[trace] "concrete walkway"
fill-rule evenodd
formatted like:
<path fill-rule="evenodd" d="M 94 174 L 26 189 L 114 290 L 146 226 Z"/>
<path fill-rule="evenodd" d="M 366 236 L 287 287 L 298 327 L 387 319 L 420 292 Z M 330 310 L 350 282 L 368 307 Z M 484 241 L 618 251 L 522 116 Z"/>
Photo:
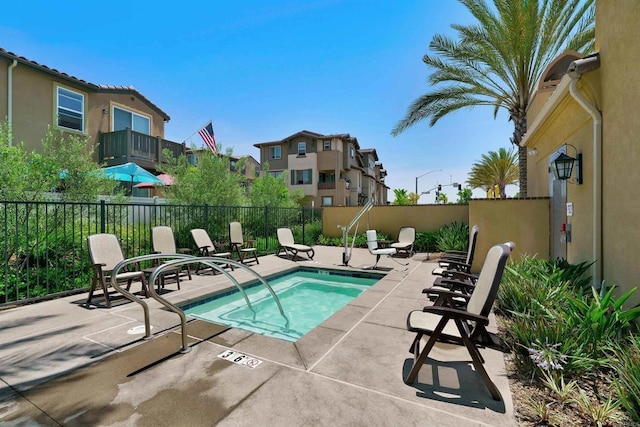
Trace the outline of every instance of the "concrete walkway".
<path fill-rule="evenodd" d="M 433 279 L 430 273 L 435 265 L 420 253 L 410 259 L 397 259 L 406 266 L 384 257 L 378 265 L 387 269 L 385 277 L 295 344 L 195 320 L 187 325 L 191 352 L 180 354 L 181 337 L 178 317 L 149 298 L 153 339 L 143 340 L 143 313 L 140 305 L 121 299 L 111 308 L 84 308 L 86 293 L 0 312 L 0 423 L 11 425 L 127 426 L 200 425 L 364 425 L 511 426 L 516 424 L 502 353 L 483 348 L 487 371 L 500 390 L 504 401 L 494 401 L 473 369 L 465 349 L 433 351 L 412 387 L 403 383 L 413 357 L 408 350 L 414 335 L 405 330 L 408 311 L 422 308 L 427 302 L 421 292 Z M 254 269 L 264 276 L 298 266 L 341 268 L 342 249 L 317 246 L 314 261 L 291 261 L 273 256 L 262 257 Z M 222 275 L 201 275 L 183 281 L 180 292 L 172 282 L 163 296 L 173 302 L 181 302 L 231 286 Z M 229 349 L 263 361 L 253 369 L 217 357 Z M 357 269 L 374 263 L 374 257 L 365 250 L 354 248 L 350 268 Z M 246 271 L 233 273 L 241 281 L 250 278 Z M 94 302 L 102 300 L 100 292 Z"/>

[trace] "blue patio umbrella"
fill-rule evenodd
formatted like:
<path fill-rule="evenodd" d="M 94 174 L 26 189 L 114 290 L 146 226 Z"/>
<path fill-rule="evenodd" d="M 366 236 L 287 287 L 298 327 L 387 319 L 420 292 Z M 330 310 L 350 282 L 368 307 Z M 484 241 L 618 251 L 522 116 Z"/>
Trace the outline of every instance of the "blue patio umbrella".
<path fill-rule="evenodd" d="M 125 164 L 108 167 L 103 169 L 102 170 L 107 177 L 116 180 L 134 183 L 149 183 L 161 185 L 165 185 L 166 183 L 135 163 L 130 162 Z"/>

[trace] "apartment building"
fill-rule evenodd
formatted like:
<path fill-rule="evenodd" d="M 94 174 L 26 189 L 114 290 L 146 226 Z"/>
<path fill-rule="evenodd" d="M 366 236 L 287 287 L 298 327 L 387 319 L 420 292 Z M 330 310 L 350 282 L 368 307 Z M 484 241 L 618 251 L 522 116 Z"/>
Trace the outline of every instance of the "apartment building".
<path fill-rule="evenodd" d="M 361 205 L 372 199 L 377 204 L 386 204 L 388 187 L 384 183 L 386 172 L 380 162 L 374 149 L 361 149 L 357 139 L 347 134 L 336 134 L 326 135 L 304 130 L 280 140 L 254 144 L 260 151 L 260 164 L 269 166 L 269 173 L 278 176 L 286 172 L 289 189 L 301 189 L 307 198 L 308 205 L 319 206 L 348 206 Z"/>
<path fill-rule="evenodd" d="M 7 120 L 13 133 L 13 143 L 23 142 L 28 150 L 39 150 L 48 127 L 60 130 L 65 134 L 87 136 L 89 145 L 99 144 L 96 153 L 96 161 L 111 166 L 132 162 L 154 173 L 155 165 L 162 161 L 162 150 L 169 149 L 175 157 L 186 152 L 185 144 L 164 140 L 164 124 L 170 120 L 169 115 L 131 86 L 116 86 L 91 83 L 0 48 L 0 120 Z"/>

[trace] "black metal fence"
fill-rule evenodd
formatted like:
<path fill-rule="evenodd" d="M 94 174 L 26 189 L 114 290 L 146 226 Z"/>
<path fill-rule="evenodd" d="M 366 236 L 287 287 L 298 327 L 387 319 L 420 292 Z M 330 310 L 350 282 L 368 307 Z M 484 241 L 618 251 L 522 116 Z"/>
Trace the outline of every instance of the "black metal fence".
<path fill-rule="evenodd" d="M 322 229 L 322 213 L 321 209 L 252 207 L 192 206 L 161 204 L 82 203 L 34 202 L 0 202 L 0 254 L 3 262 L 0 266 L 0 306 L 26 302 L 85 289 L 90 285 L 91 271 L 86 239 L 90 234 L 111 233 L 119 237 L 125 258 L 151 253 L 151 227 L 165 224 L 173 229 L 177 247 L 188 248 L 197 253 L 190 234 L 191 229 L 204 227 L 213 241 L 224 248 L 229 240 L 229 222 L 238 221 L 242 224 L 244 239 L 257 247 L 259 255 L 276 252 L 278 246 L 276 231 L 280 226 L 292 228 L 297 242 L 313 245 Z"/>

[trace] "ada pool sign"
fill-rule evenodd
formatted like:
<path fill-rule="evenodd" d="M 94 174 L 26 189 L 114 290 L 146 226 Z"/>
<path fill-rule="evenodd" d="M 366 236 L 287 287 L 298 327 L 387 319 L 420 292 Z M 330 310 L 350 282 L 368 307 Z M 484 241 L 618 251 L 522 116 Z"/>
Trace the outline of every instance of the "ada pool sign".
<path fill-rule="evenodd" d="M 226 350 L 226 351 L 218 355 L 218 358 L 224 359 L 237 364 L 248 367 L 253 369 L 260 365 L 263 361 L 241 353 L 231 350 Z"/>

